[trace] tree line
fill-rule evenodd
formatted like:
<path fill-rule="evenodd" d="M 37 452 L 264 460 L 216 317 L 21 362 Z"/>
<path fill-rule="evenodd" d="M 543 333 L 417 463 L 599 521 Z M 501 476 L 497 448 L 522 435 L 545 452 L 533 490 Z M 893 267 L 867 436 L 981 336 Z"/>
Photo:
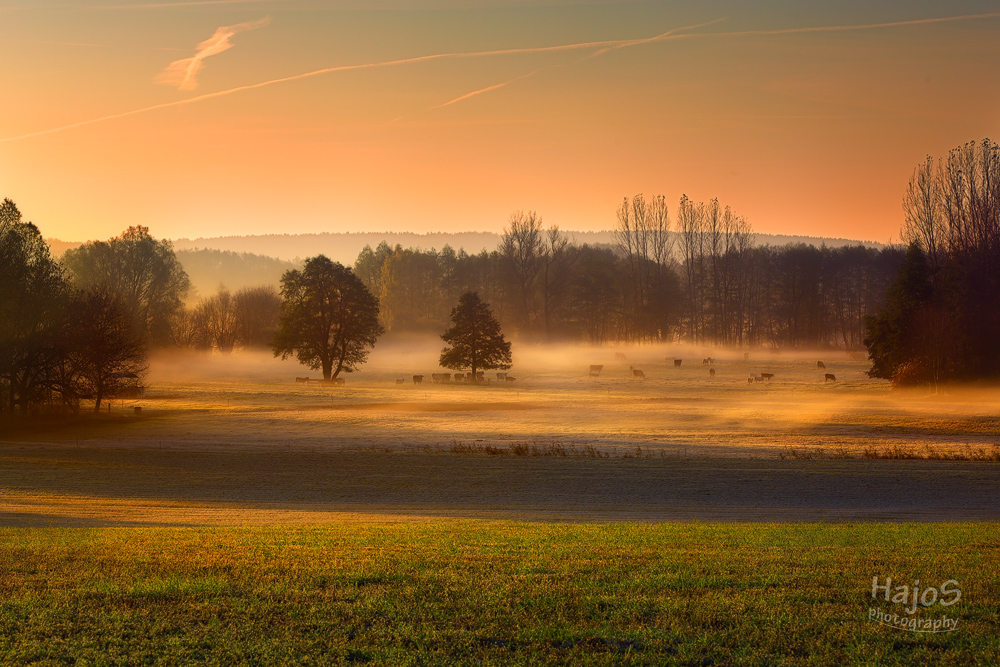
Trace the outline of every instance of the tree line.
<path fill-rule="evenodd" d="M 536 212 L 512 214 L 498 249 L 471 255 L 446 245 L 441 251 L 388 246 L 364 247 L 353 267 L 355 273 L 381 302 L 381 321 L 388 331 L 436 331 L 447 323 L 449 308 L 463 292 L 476 292 L 492 305 L 504 327 L 524 342 L 568 340 L 598 344 L 672 342 L 753 347 L 864 349 L 867 319 L 881 309 L 887 287 L 895 278 L 904 253 L 898 246 L 877 250 L 858 245 L 832 248 L 801 245 L 756 246 L 749 222 L 715 200 L 699 204 L 682 196 L 673 219 L 664 196 L 625 198 L 617 211 L 614 245 L 572 244 L 557 227 L 545 228 Z"/>

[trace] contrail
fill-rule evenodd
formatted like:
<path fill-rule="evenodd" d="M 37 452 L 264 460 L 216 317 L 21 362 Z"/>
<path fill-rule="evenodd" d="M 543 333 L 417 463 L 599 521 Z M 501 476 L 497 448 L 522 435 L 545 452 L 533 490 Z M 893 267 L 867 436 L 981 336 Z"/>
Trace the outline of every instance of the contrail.
<path fill-rule="evenodd" d="M 710 25 L 723 21 L 724 17 L 699 24 L 672 29 L 653 37 L 623 41 L 615 45 L 602 46 L 598 51 L 576 62 L 578 63 L 588 59 L 602 55 L 613 49 L 617 49 L 651 42 L 660 41 L 669 36 L 685 30 L 691 30 Z M 440 105 L 429 108 L 428 111 L 439 109 L 478 95 L 502 88 L 517 81 L 534 75 L 546 68 L 540 68 L 528 73 L 514 78 L 507 81 L 467 93 Z"/>
<path fill-rule="evenodd" d="M 527 74 L 521 75 L 507 81 L 467 93 L 442 104 L 430 108 L 429 110 L 436 110 L 451 105 L 469 98 L 501 88 L 517 81 L 537 74 L 541 70 L 535 70 Z"/>
<path fill-rule="evenodd" d="M 216 29 L 212 37 L 198 44 L 196 54 L 189 58 L 177 60 L 169 64 L 156 78 L 157 82 L 172 86 L 177 86 L 179 90 L 194 90 L 197 86 L 197 74 L 203 67 L 203 61 L 208 57 L 224 52 L 234 46 L 229 39 L 239 32 L 255 29 L 267 25 L 270 21 L 269 16 L 255 21 L 246 22 L 230 26 L 222 26 Z"/>
<path fill-rule="evenodd" d="M 166 2 L 144 4 L 118 5 L 101 5 L 92 7 L 92 9 L 105 10 L 134 9 L 155 9 L 179 7 L 206 6 L 217 5 L 240 4 L 245 4 L 270 2 L 274 0 L 186 0 L 188 1 Z"/>
<path fill-rule="evenodd" d="M 447 59 L 470 58 L 531 53 L 543 53 L 595 48 L 618 48 L 635 44 L 698 38 L 770 35 L 816 32 L 827 32 L 884 28 L 971 20 L 1000 17 L 1000 12 L 847 26 L 833 26 L 713 33 L 664 34 L 656 37 L 628 40 L 609 40 L 544 47 L 530 47 L 489 51 L 442 53 L 374 63 L 331 67 L 246 85 L 175 101 L 158 104 L 53 128 L 0 139 L 1 143 L 40 136 L 166 108 L 176 107 L 246 91 L 335 72 L 386 67 Z"/>

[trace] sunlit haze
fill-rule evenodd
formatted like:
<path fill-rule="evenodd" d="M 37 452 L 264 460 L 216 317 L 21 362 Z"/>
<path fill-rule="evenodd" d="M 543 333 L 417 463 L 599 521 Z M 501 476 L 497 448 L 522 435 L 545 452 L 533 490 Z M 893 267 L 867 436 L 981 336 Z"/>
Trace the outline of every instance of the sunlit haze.
<path fill-rule="evenodd" d="M 715 196 L 749 219 L 756 231 L 886 241 L 899 236 L 902 192 L 916 163 L 968 141 L 1000 135 L 1000 9 L 994 2 L 612 2 L 449 0 L 377 0 L 229 0 L 134 2 L 127 0 L 9 0 L 0 9 L 5 104 L 0 107 L 0 196 L 10 197 L 45 236 L 79 241 L 116 235 L 129 225 L 146 224 L 156 237 L 343 231 L 500 231 L 513 209 L 536 210 L 546 223 L 577 231 L 610 229 L 621 197 L 641 193 L 707 200 Z"/>

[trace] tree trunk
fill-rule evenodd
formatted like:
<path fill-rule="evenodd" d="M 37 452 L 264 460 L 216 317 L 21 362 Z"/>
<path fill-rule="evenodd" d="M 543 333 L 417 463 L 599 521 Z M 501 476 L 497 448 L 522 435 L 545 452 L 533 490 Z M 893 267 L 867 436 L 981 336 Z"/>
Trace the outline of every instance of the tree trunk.
<path fill-rule="evenodd" d="M 325 380 L 330 380 L 332 375 L 332 360 L 324 360 L 322 363 L 323 374 Z"/>

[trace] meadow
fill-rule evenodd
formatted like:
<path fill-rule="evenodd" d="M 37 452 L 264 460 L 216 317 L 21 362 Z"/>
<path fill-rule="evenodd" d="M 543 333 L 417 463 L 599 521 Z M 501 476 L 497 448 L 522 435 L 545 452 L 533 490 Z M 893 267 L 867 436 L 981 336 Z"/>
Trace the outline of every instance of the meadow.
<path fill-rule="evenodd" d="M 716 350 L 653 348 L 534 348 L 515 352 L 514 382 L 463 385 L 430 383 L 438 343 L 407 340 L 385 345 L 341 387 L 293 381 L 309 371 L 262 354 L 180 355 L 154 358 L 145 397 L 114 401 L 109 412 L 16 427 L 0 437 L 0 662 L 16 664 L 680 664 L 684 665 L 995 664 L 1000 658 L 1000 589 L 995 567 L 1000 534 L 1000 392 L 989 386 L 899 392 L 866 377 L 867 362 L 844 354 L 729 354 Z M 873 611 L 899 611 L 903 605 L 871 600 L 872 579 L 933 585 L 955 580 L 964 594 L 959 604 L 915 611 L 958 620 L 952 632 L 912 632 L 870 620 Z M 747 383 L 749 374 L 774 373 L 771 381 Z M 645 380 L 633 379 L 629 366 L 644 370 Z M 591 378 L 589 364 L 605 366 Z"/>
<path fill-rule="evenodd" d="M 873 665 L 988 665 L 1000 660 L 1000 580 L 994 567 L 999 534 L 996 524 L 600 524 L 564 525 L 498 522 L 437 521 L 428 523 L 337 524 L 315 527 L 80 529 L 0 530 L 0 660 L 8 664 L 293 664 L 478 665 L 482 664 Z M 871 599 L 872 579 L 937 585 L 952 579 L 962 588 L 962 599 L 952 607 L 919 608 L 917 615 L 947 616 L 958 623 L 953 632 L 917 633 L 886 627 L 869 618 L 874 607 L 902 613 L 902 606 Z"/>

